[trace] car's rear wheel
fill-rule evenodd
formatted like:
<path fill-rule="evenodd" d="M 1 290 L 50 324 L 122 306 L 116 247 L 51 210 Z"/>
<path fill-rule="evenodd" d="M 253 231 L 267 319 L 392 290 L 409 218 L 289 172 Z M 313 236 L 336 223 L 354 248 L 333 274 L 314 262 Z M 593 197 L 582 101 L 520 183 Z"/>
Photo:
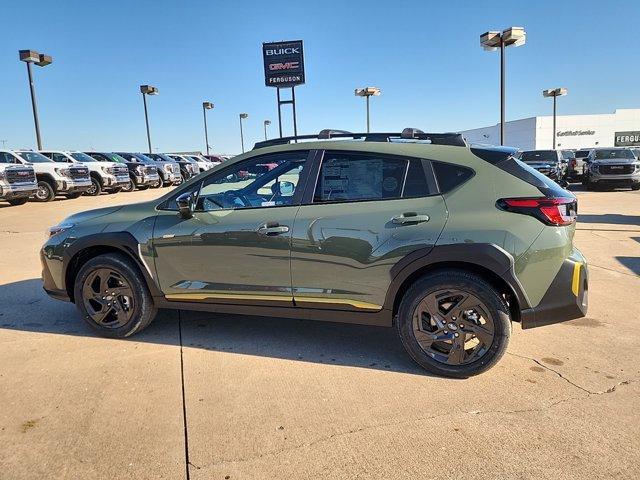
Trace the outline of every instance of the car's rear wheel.
<path fill-rule="evenodd" d="M 397 319 L 397 329 L 402 342 L 409 355 L 421 366 L 430 372 L 439 375 L 458 378 L 464 378 L 484 372 L 497 363 L 506 350 L 510 338 L 511 328 L 509 309 L 501 295 L 487 282 L 475 274 L 455 270 L 439 272 L 422 278 L 412 285 L 402 298 Z"/>
<path fill-rule="evenodd" d="M 54 199 L 55 195 L 54 189 L 50 183 L 46 181 L 42 180 L 37 183 L 37 190 L 34 196 L 34 200 L 41 202 L 48 202 Z"/>
<path fill-rule="evenodd" d="M 118 338 L 126 337 L 142 330 L 153 320 L 157 311 L 143 277 L 134 263 L 123 254 L 106 254 L 92 258 L 83 265 L 77 275 L 74 285 L 74 299 L 76 305 L 86 322 L 96 331 L 104 336 Z"/>

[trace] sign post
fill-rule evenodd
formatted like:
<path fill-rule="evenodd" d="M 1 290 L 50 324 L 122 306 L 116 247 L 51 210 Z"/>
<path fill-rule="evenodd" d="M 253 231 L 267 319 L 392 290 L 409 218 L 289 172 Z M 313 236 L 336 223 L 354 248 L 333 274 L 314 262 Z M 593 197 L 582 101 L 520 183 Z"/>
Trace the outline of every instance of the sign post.
<path fill-rule="evenodd" d="M 265 76 L 265 85 L 268 87 L 276 87 L 277 93 L 279 134 L 282 139 L 282 125 L 281 106 L 284 104 L 291 104 L 293 116 L 294 136 L 297 136 L 297 123 L 295 97 L 295 86 L 305 84 L 303 45 L 302 39 L 298 41 L 291 41 L 263 43 L 263 56 Z M 291 88 L 291 98 L 288 100 L 281 100 L 280 88 Z"/>

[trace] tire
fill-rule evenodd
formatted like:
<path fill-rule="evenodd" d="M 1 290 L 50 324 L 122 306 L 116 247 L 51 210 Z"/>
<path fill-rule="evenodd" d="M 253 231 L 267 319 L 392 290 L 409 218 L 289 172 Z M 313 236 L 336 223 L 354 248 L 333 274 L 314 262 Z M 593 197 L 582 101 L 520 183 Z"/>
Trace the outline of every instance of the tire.
<path fill-rule="evenodd" d="M 80 197 L 83 193 L 84 192 L 76 192 L 72 193 L 66 194 L 66 198 L 71 199 L 76 199 Z"/>
<path fill-rule="evenodd" d="M 144 190 L 149 189 L 150 186 L 148 185 L 139 185 L 138 187 L 137 185 L 137 190 Z M 159 187 L 155 187 L 153 188 L 157 188 Z"/>
<path fill-rule="evenodd" d="M 80 269 L 74 281 L 74 297 L 76 306 L 87 324 L 100 335 L 112 338 L 122 338 L 130 336 L 146 328 L 156 316 L 157 311 L 142 274 L 132 260 L 123 254 L 115 253 L 110 253 L 95 257 L 87 261 Z M 116 287 L 122 294 L 111 295 Z M 98 321 L 99 317 L 103 317 L 104 321 Z"/>
<path fill-rule="evenodd" d="M 136 188 L 136 186 L 134 181 L 131 177 L 128 184 L 122 187 L 122 191 L 127 192 L 131 192 L 135 190 Z"/>
<path fill-rule="evenodd" d="M 30 198 L 26 197 L 22 197 L 24 198 L 20 198 L 12 199 L 8 200 L 8 203 L 13 206 L 17 206 L 25 204 L 28 200 Z"/>
<path fill-rule="evenodd" d="M 121 191 L 122 191 L 122 187 L 117 187 L 108 191 L 109 194 L 113 194 L 118 193 Z"/>
<path fill-rule="evenodd" d="M 158 181 L 150 184 L 149 187 L 155 189 L 162 187 L 164 185 L 163 181 L 161 177 L 159 177 Z"/>
<path fill-rule="evenodd" d="M 504 300 L 496 290 L 480 276 L 460 270 L 449 270 L 427 275 L 416 281 L 404 295 L 401 301 L 396 322 L 397 331 L 405 349 L 415 362 L 429 372 L 437 375 L 456 378 L 465 378 L 482 373 L 496 364 L 506 351 L 511 333 L 511 325 L 509 309 Z M 444 312 L 441 306 L 435 317 L 422 313 L 423 300 L 429 300 L 430 295 L 435 301 L 436 305 L 452 305 L 449 311 Z M 469 299 L 468 306 L 459 312 L 456 307 L 461 306 L 465 296 Z M 439 329 L 435 318 L 441 321 L 446 314 L 451 315 Z M 458 304 L 443 301 L 451 298 L 460 299 Z M 478 341 L 478 347 L 468 348 L 474 341 Z M 432 335 L 436 335 L 442 340 L 434 341 Z M 459 362 L 456 355 L 461 355 Z"/>
<path fill-rule="evenodd" d="M 640 184 L 636 184 L 631 186 L 631 190 L 636 191 L 640 190 Z"/>
<path fill-rule="evenodd" d="M 53 186 L 48 182 L 44 180 L 40 180 L 37 184 L 38 189 L 35 195 L 34 194 L 34 199 L 39 202 L 47 202 L 52 201 L 55 197 L 55 192 Z"/>
<path fill-rule="evenodd" d="M 100 180 L 93 176 L 91 176 L 91 186 L 84 194 L 88 196 L 97 196 L 101 194 L 102 190 L 102 186 Z"/>

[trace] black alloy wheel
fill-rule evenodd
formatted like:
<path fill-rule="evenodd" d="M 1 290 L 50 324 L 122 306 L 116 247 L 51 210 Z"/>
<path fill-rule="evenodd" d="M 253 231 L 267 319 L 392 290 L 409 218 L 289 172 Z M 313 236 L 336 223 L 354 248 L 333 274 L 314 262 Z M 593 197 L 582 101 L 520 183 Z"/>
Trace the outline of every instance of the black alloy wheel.
<path fill-rule="evenodd" d="M 494 366 L 506 351 L 511 331 L 511 322 L 509 309 L 503 296 L 491 285 L 478 275 L 461 270 L 446 270 L 428 275 L 416 281 L 403 296 L 396 320 L 397 329 L 403 345 L 414 361 L 430 372 L 439 375 L 457 378 L 464 378 L 481 373 Z"/>

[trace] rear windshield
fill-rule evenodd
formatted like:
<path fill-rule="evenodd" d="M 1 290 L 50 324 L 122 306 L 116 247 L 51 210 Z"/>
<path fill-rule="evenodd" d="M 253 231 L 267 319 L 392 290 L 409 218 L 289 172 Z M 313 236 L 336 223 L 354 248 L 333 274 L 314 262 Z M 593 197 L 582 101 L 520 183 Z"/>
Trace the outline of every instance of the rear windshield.
<path fill-rule="evenodd" d="M 575 157 L 578 158 L 583 158 L 588 156 L 591 151 L 592 150 L 580 150 L 575 153 Z"/>
<path fill-rule="evenodd" d="M 557 155 L 555 151 L 551 150 L 537 150 L 535 151 L 525 151 L 521 153 L 520 158 L 523 162 L 527 163 L 544 162 L 557 162 Z"/>
<path fill-rule="evenodd" d="M 605 149 L 601 150 L 596 150 L 595 155 L 595 159 L 631 159 L 635 158 L 631 150 L 625 149 Z"/>

